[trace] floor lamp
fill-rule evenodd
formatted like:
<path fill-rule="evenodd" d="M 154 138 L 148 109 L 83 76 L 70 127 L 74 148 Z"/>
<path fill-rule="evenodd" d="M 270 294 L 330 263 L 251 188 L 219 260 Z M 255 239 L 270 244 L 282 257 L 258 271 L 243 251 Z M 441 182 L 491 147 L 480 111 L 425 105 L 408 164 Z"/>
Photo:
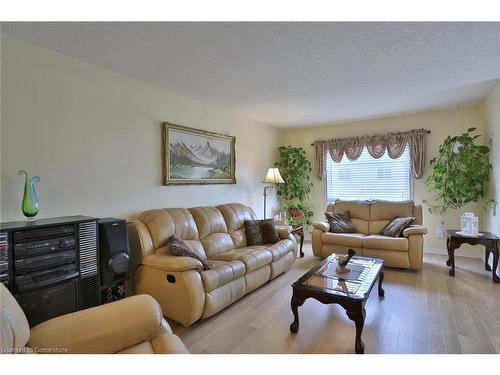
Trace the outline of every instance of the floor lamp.
<path fill-rule="evenodd" d="M 264 187 L 264 219 L 266 219 L 266 211 L 267 191 L 268 189 L 272 189 L 276 184 L 285 183 L 280 173 L 278 168 L 269 168 L 264 178 L 263 183 L 269 184 Z"/>

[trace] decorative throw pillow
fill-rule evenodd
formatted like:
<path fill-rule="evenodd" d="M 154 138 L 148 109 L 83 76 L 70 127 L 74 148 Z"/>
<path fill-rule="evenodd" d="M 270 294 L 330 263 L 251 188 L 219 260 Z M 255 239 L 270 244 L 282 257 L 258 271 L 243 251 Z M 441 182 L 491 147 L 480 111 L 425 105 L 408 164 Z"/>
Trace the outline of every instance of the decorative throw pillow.
<path fill-rule="evenodd" d="M 411 225 L 411 224 L 415 219 L 415 217 L 395 217 L 391 222 L 387 224 L 381 232 L 382 235 L 392 237 L 401 237 L 404 230 Z"/>
<path fill-rule="evenodd" d="M 355 233 L 357 232 L 356 228 L 352 222 L 351 223 L 351 218 L 350 211 L 346 210 L 341 210 L 333 212 L 325 212 L 326 218 L 330 225 L 330 232 L 335 233 Z"/>
<path fill-rule="evenodd" d="M 261 220 L 244 220 L 245 235 L 247 240 L 247 245 L 252 246 L 263 245 L 263 237 L 261 227 Z"/>
<path fill-rule="evenodd" d="M 275 220 L 273 219 L 266 219 L 261 221 L 261 228 L 263 244 L 274 244 L 280 241 L 280 239 L 277 228 L 276 227 Z"/>
<path fill-rule="evenodd" d="M 279 242 L 280 238 L 276 227 L 274 219 L 266 219 L 264 220 L 245 220 L 244 224 L 245 230 L 245 234 L 248 246 L 255 246 L 267 244 L 273 244 Z"/>
<path fill-rule="evenodd" d="M 187 243 L 183 240 L 175 235 L 172 235 L 169 240 L 172 254 L 179 256 L 185 256 L 194 258 L 198 260 L 202 263 L 204 270 L 208 270 L 213 268 L 208 262 L 208 261 L 199 255 L 192 251 Z"/>

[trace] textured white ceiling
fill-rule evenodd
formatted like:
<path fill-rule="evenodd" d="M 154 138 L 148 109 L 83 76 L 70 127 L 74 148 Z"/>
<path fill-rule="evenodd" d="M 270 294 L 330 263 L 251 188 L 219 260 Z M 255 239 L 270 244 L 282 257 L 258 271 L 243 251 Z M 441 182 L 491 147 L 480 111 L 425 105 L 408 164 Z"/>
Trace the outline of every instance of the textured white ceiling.
<path fill-rule="evenodd" d="M 500 23 L 2 23 L 2 32 L 106 68 L 206 102 L 232 110 L 261 122 L 286 127 L 333 123 L 443 107 L 482 100 L 500 77 Z"/>

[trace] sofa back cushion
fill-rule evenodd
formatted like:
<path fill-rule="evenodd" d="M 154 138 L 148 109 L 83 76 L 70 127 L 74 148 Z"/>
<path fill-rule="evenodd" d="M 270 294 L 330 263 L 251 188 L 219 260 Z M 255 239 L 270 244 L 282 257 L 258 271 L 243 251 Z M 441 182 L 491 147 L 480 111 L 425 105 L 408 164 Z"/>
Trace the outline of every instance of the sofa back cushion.
<path fill-rule="evenodd" d="M 172 235 L 175 235 L 183 240 L 197 253 L 201 256 L 207 258 L 199 238 L 197 226 L 191 214 L 187 209 L 181 208 L 166 208 L 164 209 L 157 209 L 145 211 L 141 214 L 140 219 L 146 226 L 150 234 L 155 250 L 162 249 L 162 252 L 170 253 L 168 243 L 168 241 Z"/>
<path fill-rule="evenodd" d="M 247 247 L 244 224 L 245 220 L 255 220 L 256 216 L 251 208 L 242 204 L 236 203 L 231 203 L 217 206 L 217 207 L 223 216 L 227 227 L 227 230 L 236 248 Z"/>
<path fill-rule="evenodd" d="M 339 200 L 334 203 L 329 205 L 327 208 L 327 212 L 350 211 L 351 217 L 351 221 L 356 228 L 357 233 L 368 234 L 369 227 L 370 211 L 370 201 L 343 201 Z"/>
<path fill-rule="evenodd" d="M 369 234 L 380 234 L 383 229 L 396 217 L 410 217 L 414 216 L 414 202 L 412 201 L 397 202 L 383 201 L 371 201 L 369 230 Z"/>
<path fill-rule="evenodd" d="M 227 226 L 224 217 L 219 209 L 215 207 L 197 207 L 189 209 L 196 224 L 200 240 L 207 256 L 209 257 L 219 253 L 231 250 L 235 247 L 231 236 L 229 235 Z"/>

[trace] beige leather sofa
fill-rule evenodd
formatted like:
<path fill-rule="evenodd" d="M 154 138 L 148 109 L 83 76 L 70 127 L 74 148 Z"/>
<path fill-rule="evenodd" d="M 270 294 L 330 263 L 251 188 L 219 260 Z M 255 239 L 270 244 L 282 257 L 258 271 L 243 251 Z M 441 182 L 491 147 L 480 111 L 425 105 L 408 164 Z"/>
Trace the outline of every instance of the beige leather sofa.
<path fill-rule="evenodd" d="M 313 224 L 312 241 L 313 254 L 318 257 L 324 258 L 333 253 L 346 253 L 349 248 L 353 248 L 361 255 L 385 259 L 385 266 L 418 270 L 422 269 L 423 245 L 423 235 L 428 232 L 422 224 L 422 206 L 414 205 L 414 201 L 400 202 L 372 201 L 337 201 L 327 206 L 327 213 L 342 210 L 350 210 L 352 221 L 356 228 L 358 233 L 330 233 L 328 221 L 318 222 Z M 399 238 L 387 237 L 379 234 L 386 225 L 396 216 L 403 217 L 414 216 L 416 219 L 413 225 L 403 231 L 403 237 Z"/>
<path fill-rule="evenodd" d="M 295 238 L 290 234 L 288 229 L 278 231 L 281 239 L 277 244 L 258 246 L 247 246 L 243 221 L 256 218 L 252 209 L 241 204 L 234 203 L 211 207 L 155 209 L 143 212 L 138 220 L 133 220 L 128 223 L 132 260 L 133 279 L 136 293 L 144 293 L 152 295 L 160 304 L 165 316 L 187 326 L 200 319 L 212 316 L 250 292 L 265 284 L 290 268 L 296 259 L 297 245 Z M 200 261 L 190 257 L 182 257 L 171 255 L 167 240 L 174 234 L 186 241 L 192 249 L 212 264 L 214 269 L 204 271 Z"/>
<path fill-rule="evenodd" d="M 41 323 L 30 330 L 27 319 L 19 305 L 4 285 L 0 282 L 0 353 L 43 353 L 64 354 L 69 353 L 76 354 L 81 353 L 104 354 L 121 353 L 126 354 L 141 353 L 145 354 L 166 353 L 188 353 L 186 348 L 178 337 L 173 334 L 167 322 L 163 319 L 160 307 L 156 301 L 150 296 L 144 295 L 133 296 L 119 301 L 61 316 Z"/>

